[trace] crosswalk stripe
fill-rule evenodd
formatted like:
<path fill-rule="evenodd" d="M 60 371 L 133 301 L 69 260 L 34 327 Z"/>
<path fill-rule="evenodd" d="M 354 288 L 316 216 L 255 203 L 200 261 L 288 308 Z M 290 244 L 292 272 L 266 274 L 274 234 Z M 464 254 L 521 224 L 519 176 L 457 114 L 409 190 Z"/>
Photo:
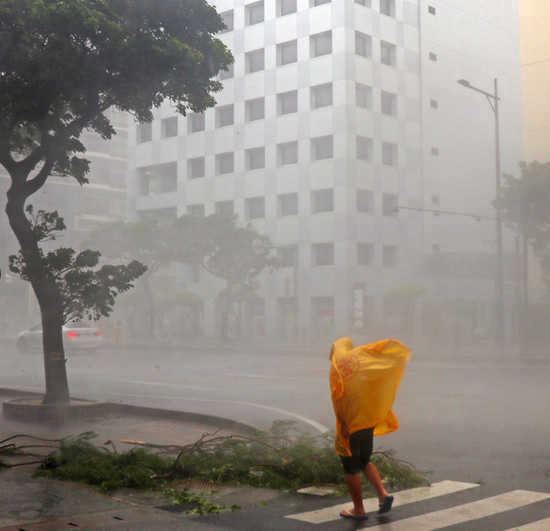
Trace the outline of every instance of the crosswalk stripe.
<path fill-rule="evenodd" d="M 550 494 L 528 491 L 516 490 L 510 492 L 458 506 L 397 521 L 391 522 L 391 531 L 434 531 L 446 527 L 490 516 L 550 498 Z M 390 529 L 387 525 L 383 524 L 369 527 L 369 531 L 382 531 Z"/>
<path fill-rule="evenodd" d="M 479 486 L 478 484 L 452 481 L 447 480 L 435 483 L 428 487 L 420 487 L 399 492 L 396 496 L 393 507 L 399 506 L 465 490 Z M 347 503 L 307 512 L 286 516 L 289 518 L 316 524 L 319 524 L 340 519 L 340 510 L 349 508 L 350 502 Z M 364 499 L 365 508 L 368 513 L 378 509 L 378 499 Z"/>
<path fill-rule="evenodd" d="M 550 529 L 550 518 L 534 522 L 518 527 L 511 528 L 505 531 L 542 531 Z"/>

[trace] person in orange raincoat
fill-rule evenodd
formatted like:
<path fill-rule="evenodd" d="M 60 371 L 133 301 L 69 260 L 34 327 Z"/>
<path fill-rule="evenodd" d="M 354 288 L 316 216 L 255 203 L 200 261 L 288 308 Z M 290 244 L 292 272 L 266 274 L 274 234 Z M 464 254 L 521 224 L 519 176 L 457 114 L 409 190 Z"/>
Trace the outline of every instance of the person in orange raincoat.
<path fill-rule="evenodd" d="M 341 338 L 333 343 L 330 355 L 331 364 L 330 375 L 331 396 L 336 416 L 336 434 L 335 449 L 343 464 L 347 489 L 354 505 L 353 509 L 341 511 L 340 515 L 345 518 L 365 521 L 368 517 L 364 508 L 362 494 L 361 471 L 376 490 L 380 503 L 378 514 L 387 513 L 391 508 L 394 497 L 388 494 L 382 482 L 377 468 L 370 460 L 373 448 L 373 436 L 383 435 L 398 429 L 399 423 L 392 409 L 396 394 L 407 363 L 410 358 L 410 349 L 398 341 L 390 339 L 354 348 L 352 340 L 348 338 Z"/>

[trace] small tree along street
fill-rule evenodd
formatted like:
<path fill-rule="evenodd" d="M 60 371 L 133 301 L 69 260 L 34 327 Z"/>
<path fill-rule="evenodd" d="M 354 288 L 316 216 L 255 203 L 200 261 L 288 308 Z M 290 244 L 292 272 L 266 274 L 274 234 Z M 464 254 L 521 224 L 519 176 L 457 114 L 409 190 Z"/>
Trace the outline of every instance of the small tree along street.
<path fill-rule="evenodd" d="M 156 318 L 155 299 L 151 286 L 151 276 L 158 271 L 161 267 L 166 266 L 173 261 L 173 253 L 168 235 L 168 226 L 161 226 L 154 218 L 141 222 L 130 222 L 116 221 L 103 224 L 91 231 L 85 241 L 84 246 L 99 250 L 105 257 L 123 262 L 130 260 L 137 260 L 147 266 L 147 271 L 140 279 L 148 308 L 149 324 L 148 330 L 150 338 L 154 338 L 156 327 Z"/>
<path fill-rule="evenodd" d="M 262 271 L 275 269 L 279 262 L 271 253 L 271 243 L 268 237 L 259 233 L 252 225 L 240 226 L 236 217 L 229 218 L 218 214 L 207 216 L 184 215 L 171 224 L 159 225 L 153 219 L 142 222 L 114 222 L 103 224 L 91 232 L 84 244 L 98 250 L 107 257 L 119 261 L 137 260 L 148 266 L 148 271 L 142 278 L 149 310 L 149 335 L 154 335 L 156 301 L 150 285 L 150 277 L 162 267 L 175 262 L 187 265 L 200 266 L 214 276 L 226 280 L 226 287 L 219 293 L 220 309 L 220 336 L 227 340 L 227 321 L 229 310 L 234 303 L 252 298 L 258 284 L 257 279 Z M 189 301 L 189 294 L 180 301 L 197 305 L 197 300 Z"/>
<path fill-rule="evenodd" d="M 543 279 L 548 288 L 550 288 L 550 210 L 548 206 L 550 202 L 550 162 L 544 163 L 534 161 L 528 164 L 524 162 L 520 163 L 521 177 L 517 178 L 512 175 L 505 174 L 505 182 L 501 191 L 501 196 L 499 204 L 505 220 L 513 223 L 515 229 L 524 237 L 524 243 L 530 245 L 540 262 L 543 274 Z"/>
<path fill-rule="evenodd" d="M 226 69 L 233 58 L 224 46 L 214 35 L 225 27 L 215 9 L 202 0 L 106 0 L 102 2 L 87 0 L 0 0 L 0 161 L 11 178 L 6 210 L 10 225 L 20 245 L 20 255 L 39 305 L 42 319 L 46 385 L 45 403 L 68 403 L 69 396 L 61 329 L 64 317 L 63 298 L 60 287 L 41 251 L 37 234 L 25 212 L 25 205 L 30 196 L 41 189 L 51 175 L 75 178 L 79 184 L 86 184 L 89 162 L 82 155 L 86 151 L 79 139 L 84 129 L 93 130 L 105 139 L 110 139 L 115 130 L 103 113 L 111 107 L 132 113 L 138 121 L 152 121 L 151 107 L 159 106 L 166 98 L 171 101 L 176 111 L 184 114 L 188 108 L 198 113 L 215 104 L 212 93 L 221 90 L 220 83 L 212 79 L 222 69 Z"/>
<path fill-rule="evenodd" d="M 229 311 L 235 301 L 245 298 L 244 292 L 251 293 L 258 287 L 258 277 L 263 270 L 275 270 L 279 265 L 278 259 L 271 254 L 271 242 L 267 236 L 260 234 L 250 223 L 243 227 L 238 226 L 236 216 L 229 218 L 216 213 L 206 217 L 187 215 L 182 216 L 175 222 L 175 236 L 173 244 L 179 261 L 190 264 L 198 264 L 214 276 L 226 280 L 226 287 L 219 293 L 220 309 L 220 336 L 222 340 L 228 340 L 228 317 Z"/>

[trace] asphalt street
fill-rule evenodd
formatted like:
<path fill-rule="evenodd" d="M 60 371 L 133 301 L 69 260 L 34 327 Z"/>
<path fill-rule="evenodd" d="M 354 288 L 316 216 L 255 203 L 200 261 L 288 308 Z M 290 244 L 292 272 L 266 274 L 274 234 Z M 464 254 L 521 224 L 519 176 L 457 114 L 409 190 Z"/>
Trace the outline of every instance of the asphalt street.
<path fill-rule="evenodd" d="M 418 352 L 413 349 L 413 355 L 397 397 L 394 409 L 401 423 L 399 431 L 377 440 L 378 446 L 396 451 L 399 457 L 414 464 L 434 481 L 451 479 L 456 481 L 477 482 L 509 488 L 543 489 L 548 487 L 550 471 L 548 436 L 550 432 L 550 417 L 547 410 L 550 403 L 550 360 L 542 355 L 494 355 L 481 351 L 477 353 Z M 326 352 L 314 353 L 297 349 L 265 352 L 260 349 L 244 350 L 237 347 L 230 349 L 140 349 L 106 348 L 94 355 L 76 354 L 68 358 L 69 382 L 74 396 L 201 413 L 234 419 L 256 427 L 265 427 L 279 419 L 296 420 L 300 428 L 313 433 L 332 428 L 334 423 L 327 382 L 328 362 Z M 43 370 L 40 354 L 20 355 L 13 349 L 5 352 L 0 363 L 0 386 L 35 391 L 43 390 Z"/>

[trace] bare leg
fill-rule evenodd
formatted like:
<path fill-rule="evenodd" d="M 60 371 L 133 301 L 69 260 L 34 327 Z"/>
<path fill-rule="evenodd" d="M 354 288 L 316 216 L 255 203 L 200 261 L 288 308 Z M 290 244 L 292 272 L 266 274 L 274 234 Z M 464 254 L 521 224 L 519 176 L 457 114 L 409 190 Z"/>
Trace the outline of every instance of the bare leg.
<path fill-rule="evenodd" d="M 380 502 L 381 502 L 389 495 L 385 488 L 383 484 L 378 470 L 376 466 L 371 462 L 369 462 L 363 471 L 365 478 L 372 484 L 376 491 Z"/>
<path fill-rule="evenodd" d="M 346 485 L 354 506 L 352 510 L 344 511 L 347 513 L 356 516 L 364 516 L 366 513 L 363 503 L 362 488 L 362 483 L 361 479 L 360 474 L 345 474 Z"/>

